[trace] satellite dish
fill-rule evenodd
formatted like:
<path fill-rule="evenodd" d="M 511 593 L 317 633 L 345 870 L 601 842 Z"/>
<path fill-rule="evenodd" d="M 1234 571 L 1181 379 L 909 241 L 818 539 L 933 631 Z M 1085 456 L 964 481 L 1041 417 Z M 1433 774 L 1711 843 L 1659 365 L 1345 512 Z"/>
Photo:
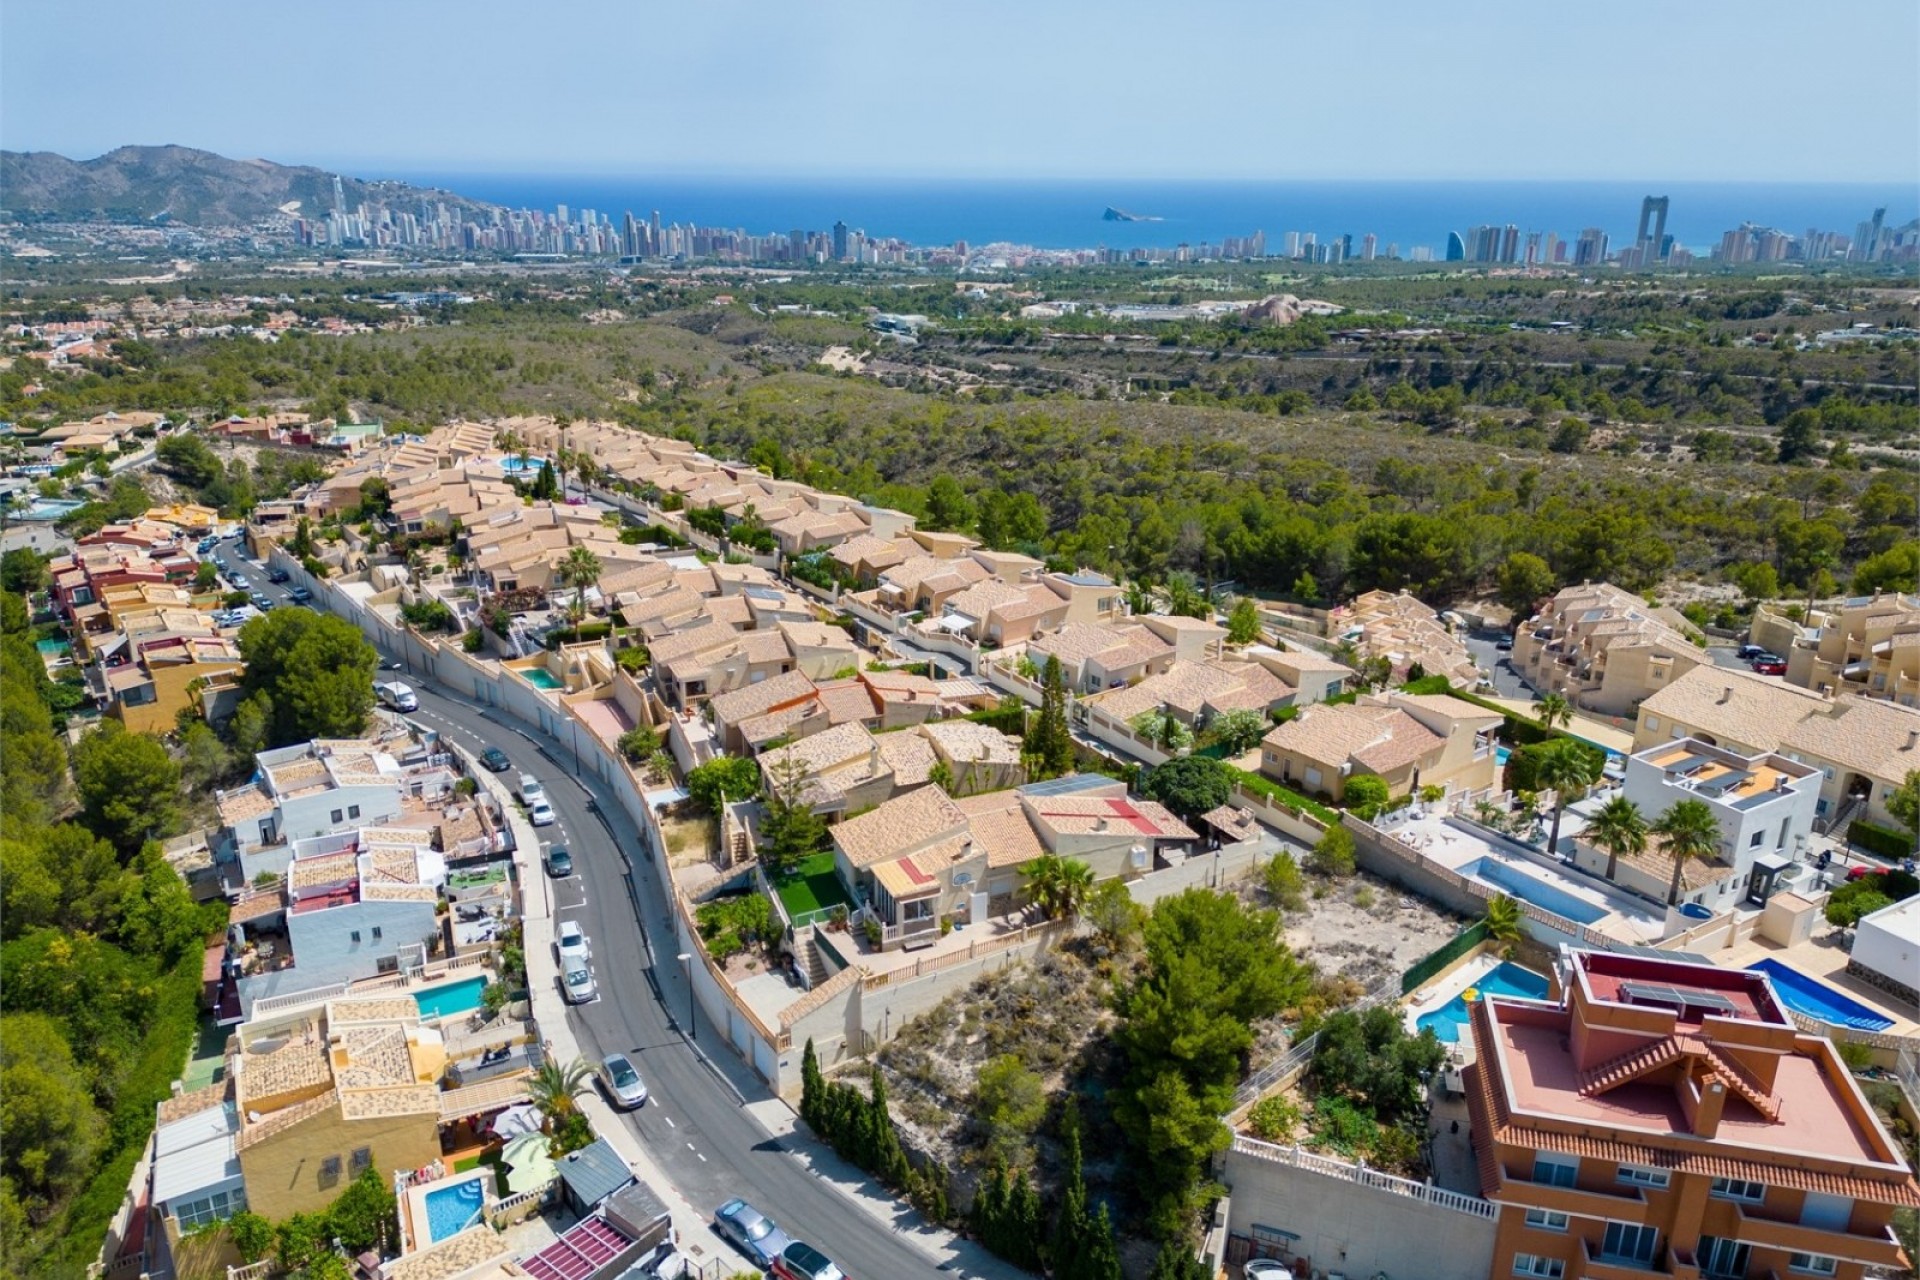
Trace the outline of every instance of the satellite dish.
<path fill-rule="evenodd" d="M 962 871 L 955 874 L 953 878 L 953 884 L 957 887 L 964 886 L 972 883 L 973 877 L 971 872 Z"/>

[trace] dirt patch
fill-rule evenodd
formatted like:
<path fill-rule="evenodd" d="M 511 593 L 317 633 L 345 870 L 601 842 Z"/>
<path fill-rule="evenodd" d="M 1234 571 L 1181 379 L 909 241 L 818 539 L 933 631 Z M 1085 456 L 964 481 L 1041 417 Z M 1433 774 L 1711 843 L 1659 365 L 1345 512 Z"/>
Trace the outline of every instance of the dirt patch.
<path fill-rule="evenodd" d="M 1396 979 L 1417 961 L 1442 946 L 1467 926 L 1470 921 L 1362 871 L 1343 882 L 1309 877 L 1310 911 L 1285 913 L 1285 939 L 1289 947 L 1326 973 L 1350 978 L 1367 990 Z"/>
<path fill-rule="evenodd" d="M 717 844 L 717 823 L 713 815 L 703 815 L 689 817 L 669 817 L 662 820 L 662 832 L 670 865 L 676 867 L 699 865 L 710 861 Z"/>

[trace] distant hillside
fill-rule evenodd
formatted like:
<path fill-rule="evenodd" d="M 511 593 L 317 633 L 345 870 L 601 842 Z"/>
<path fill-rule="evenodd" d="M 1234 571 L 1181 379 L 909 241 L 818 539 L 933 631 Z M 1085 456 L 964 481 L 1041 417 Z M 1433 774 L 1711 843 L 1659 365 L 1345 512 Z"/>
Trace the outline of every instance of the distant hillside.
<path fill-rule="evenodd" d="M 285 166 L 262 160 L 235 160 L 209 152 L 178 146 L 127 146 L 88 161 L 75 161 L 54 153 L 0 151 L 0 208 L 20 218 L 96 219 L 123 222 L 161 219 L 201 226 L 248 225 L 274 215 L 282 206 L 298 201 L 298 215 L 322 216 L 334 206 L 333 174 L 310 166 Z M 348 209 L 367 199 L 398 203 L 427 197 L 472 210 L 487 206 L 455 195 L 391 182 L 369 182 L 341 176 Z"/>

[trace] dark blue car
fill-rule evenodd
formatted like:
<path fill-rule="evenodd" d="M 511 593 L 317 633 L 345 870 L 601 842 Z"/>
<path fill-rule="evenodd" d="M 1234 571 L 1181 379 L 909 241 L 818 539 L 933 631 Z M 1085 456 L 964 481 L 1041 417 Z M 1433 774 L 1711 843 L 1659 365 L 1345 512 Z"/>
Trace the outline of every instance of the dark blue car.
<path fill-rule="evenodd" d="M 743 1200 L 735 1198 L 722 1205 L 715 1213 L 716 1227 L 726 1239 L 764 1270 L 769 1268 L 792 1241 L 775 1223 Z"/>

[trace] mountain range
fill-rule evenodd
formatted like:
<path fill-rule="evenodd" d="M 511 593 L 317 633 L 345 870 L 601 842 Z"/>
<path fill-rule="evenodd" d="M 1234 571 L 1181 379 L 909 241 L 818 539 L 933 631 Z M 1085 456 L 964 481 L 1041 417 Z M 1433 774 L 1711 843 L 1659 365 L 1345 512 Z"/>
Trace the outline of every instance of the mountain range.
<path fill-rule="evenodd" d="M 322 216 L 334 207 L 336 175 L 349 210 L 368 199 L 394 203 L 431 199 L 472 211 L 490 206 L 451 193 L 388 181 L 366 181 L 308 166 L 287 166 L 263 160 L 237 160 L 194 148 L 170 146 L 124 146 L 91 160 L 76 161 L 52 152 L 0 151 L 0 207 L 16 218 L 129 222 L 166 221 L 208 227 L 252 224 L 281 212 L 310 217 Z"/>

